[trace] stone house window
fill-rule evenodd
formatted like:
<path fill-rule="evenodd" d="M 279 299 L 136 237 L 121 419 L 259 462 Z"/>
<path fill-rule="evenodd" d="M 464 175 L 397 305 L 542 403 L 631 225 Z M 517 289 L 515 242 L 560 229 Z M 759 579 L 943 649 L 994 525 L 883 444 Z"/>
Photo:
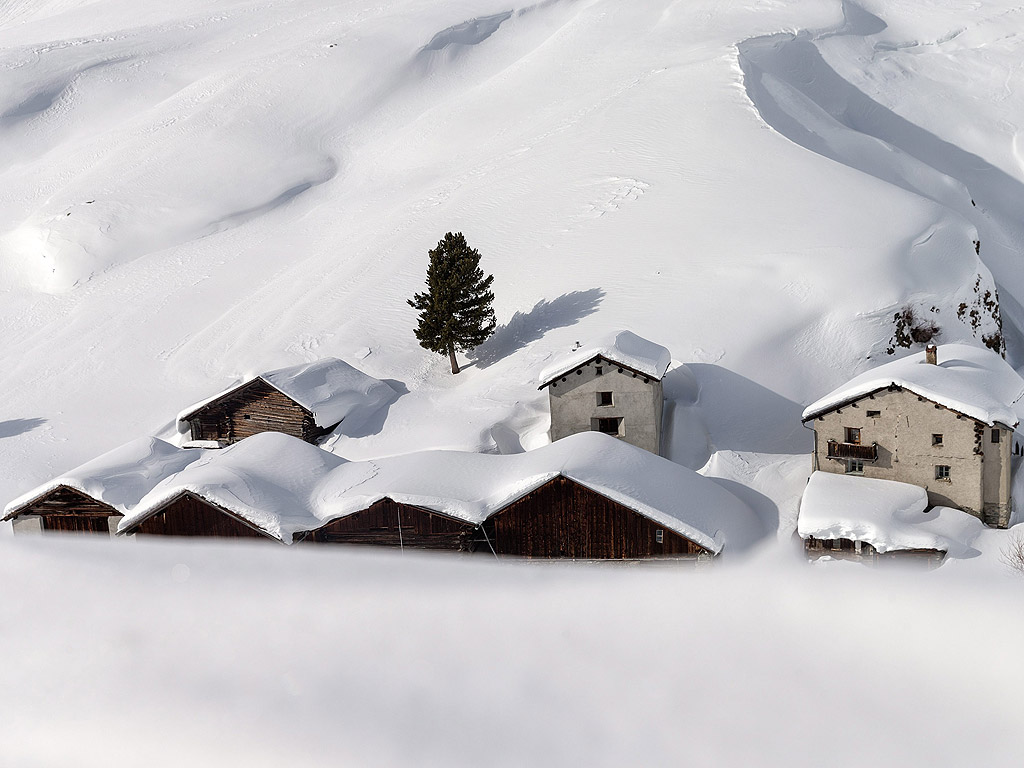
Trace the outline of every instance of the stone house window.
<path fill-rule="evenodd" d="M 866 414 L 868 418 L 880 418 L 880 410 L 867 410 Z"/>
<path fill-rule="evenodd" d="M 621 435 L 622 417 L 616 418 L 598 418 L 593 420 L 592 424 L 592 428 L 603 433 L 617 436 Z"/>
<path fill-rule="evenodd" d="M 862 475 L 864 472 L 864 461 L 857 459 L 848 459 L 846 462 L 845 474 L 857 474 Z"/>
<path fill-rule="evenodd" d="M 943 445 L 943 435 L 939 433 L 932 433 L 932 446 L 939 446 Z"/>
<path fill-rule="evenodd" d="M 597 406 L 613 406 L 613 401 L 612 392 L 597 392 Z"/>
<path fill-rule="evenodd" d="M 845 443 L 859 445 L 861 442 L 861 431 L 859 428 L 845 427 Z"/>
<path fill-rule="evenodd" d="M 595 369 L 595 376 L 599 376 L 603 375 L 603 368 L 600 366 L 596 366 Z"/>
<path fill-rule="evenodd" d="M 950 466 L 946 465 L 935 465 L 935 479 L 939 480 L 950 481 Z"/>
<path fill-rule="evenodd" d="M 998 429 L 991 429 L 991 443 L 996 444 L 1000 442 L 1000 433 Z"/>

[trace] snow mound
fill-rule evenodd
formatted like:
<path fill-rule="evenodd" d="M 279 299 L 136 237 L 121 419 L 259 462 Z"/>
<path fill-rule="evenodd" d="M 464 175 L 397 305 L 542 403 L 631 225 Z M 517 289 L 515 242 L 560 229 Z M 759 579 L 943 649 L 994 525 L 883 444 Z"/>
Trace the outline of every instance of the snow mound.
<path fill-rule="evenodd" d="M 331 427 L 348 418 L 366 418 L 396 398 L 397 394 L 389 385 L 362 372 L 343 361 L 335 358 L 325 358 L 314 362 L 283 368 L 261 374 L 191 406 L 177 416 L 180 425 L 199 409 L 224 396 L 259 379 L 277 389 L 313 414 L 315 423 L 322 428 Z"/>
<path fill-rule="evenodd" d="M 884 388 L 895 385 L 992 426 L 997 422 L 1013 427 L 1018 424 L 1017 405 L 1024 393 L 1024 380 L 995 352 L 963 344 L 948 344 L 937 347 L 938 365 L 927 364 L 924 351 L 885 364 L 861 374 L 809 406 L 803 412 L 802 419 L 806 421 L 837 407 Z"/>
<path fill-rule="evenodd" d="M 946 507 L 935 507 L 927 511 L 927 493 L 923 488 L 906 483 L 870 478 L 858 478 L 818 471 L 812 474 L 803 495 L 798 521 L 798 533 L 802 538 L 835 539 L 842 538 L 870 543 L 879 552 L 909 549 L 935 549 L 953 556 L 962 556 L 973 553 L 969 545 L 983 529 L 983 523 L 962 511 Z"/>
<path fill-rule="evenodd" d="M 617 331 L 577 350 L 544 368 L 539 377 L 539 381 L 544 385 L 598 356 L 659 380 L 663 378 L 671 361 L 671 355 L 667 348 L 645 339 L 629 331 Z"/>
<path fill-rule="evenodd" d="M 125 514 L 147 493 L 165 478 L 179 472 L 202 455 L 200 451 L 181 449 L 153 436 L 134 440 L 85 463 L 37 487 L 9 503 L 4 511 L 4 520 L 14 516 L 24 507 L 60 486 L 70 487 L 106 504 Z"/>

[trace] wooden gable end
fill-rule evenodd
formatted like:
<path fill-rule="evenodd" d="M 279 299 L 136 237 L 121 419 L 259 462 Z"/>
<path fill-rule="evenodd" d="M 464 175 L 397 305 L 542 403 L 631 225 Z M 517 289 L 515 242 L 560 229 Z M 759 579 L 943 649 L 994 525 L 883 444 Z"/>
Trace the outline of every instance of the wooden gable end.
<path fill-rule="evenodd" d="M 256 379 L 207 404 L 187 416 L 193 440 L 216 440 L 234 442 L 262 432 L 280 432 L 312 443 L 329 431 L 317 427 L 312 413 L 280 391 L 261 379 Z"/>
<path fill-rule="evenodd" d="M 149 535 L 226 537 L 231 538 L 274 538 L 244 521 L 233 513 L 190 493 L 185 493 L 176 498 L 126 532 Z"/>
<path fill-rule="evenodd" d="M 560 475 L 490 516 L 485 526 L 496 553 L 537 558 L 622 559 L 661 557 L 693 557 L 711 552 L 694 542 L 629 508 Z"/>
<path fill-rule="evenodd" d="M 383 498 L 366 509 L 337 519 L 308 534 L 305 540 L 320 543 L 344 543 L 461 551 L 472 551 L 476 528 L 474 524 L 418 507 L 396 502 L 389 498 Z"/>
<path fill-rule="evenodd" d="M 39 515 L 42 529 L 47 531 L 84 532 L 109 534 L 109 518 L 122 516 L 111 506 L 69 486 L 61 485 L 27 504 L 10 517 L 19 517 L 25 515 Z"/>

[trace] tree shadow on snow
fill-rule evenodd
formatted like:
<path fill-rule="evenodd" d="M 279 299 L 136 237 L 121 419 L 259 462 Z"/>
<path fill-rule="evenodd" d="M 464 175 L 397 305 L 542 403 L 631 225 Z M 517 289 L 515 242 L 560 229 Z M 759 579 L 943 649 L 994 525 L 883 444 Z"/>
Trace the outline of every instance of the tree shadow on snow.
<path fill-rule="evenodd" d="M 813 446 L 813 432 L 804 428 L 801 421 L 803 406 L 788 399 L 747 378 L 718 365 L 697 363 L 691 363 L 686 365 L 694 375 L 699 385 L 698 406 L 709 432 L 712 449 L 779 454 L 809 453 Z"/>
<path fill-rule="evenodd" d="M 46 423 L 46 419 L 36 418 L 30 418 L 26 419 L 16 419 L 0 422 L 0 438 L 13 437 L 33 430 L 40 427 Z"/>
<path fill-rule="evenodd" d="M 605 293 L 600 287 L 567 293 L 551 301 L 543 299 L 537 302 L 531 310 L 525 313 L 517 311 L 507 324 L 498 326 L 492 336 L 468 355 L 482 370 L 534 341 L 541 339 L 545 333 L 556 328 L 570 326 L 596 311 Z"/>

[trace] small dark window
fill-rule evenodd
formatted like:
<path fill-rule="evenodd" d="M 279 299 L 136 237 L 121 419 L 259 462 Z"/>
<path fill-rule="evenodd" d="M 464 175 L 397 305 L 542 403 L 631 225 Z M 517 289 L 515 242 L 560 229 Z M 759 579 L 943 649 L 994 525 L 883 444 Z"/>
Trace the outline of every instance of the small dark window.
<path fill-rule="evenodd" d="M 876 418 L 880 417 L 880 411 L 876 410 L 868 410 L 866 413 L 868 418 Z"/>
<path fill-rule="evenodd" d="M 845 470 L 846 474 L 864 474 L 864 464 L 863 460 L 853 459 L 848 459 L 846 462 L 846 466 Z"/>
<path fill-rule="evenodd" d="M 935 478 L 938 480 L 950 480 L 950 466 L 946 465 L 935 465 Z"/>
<path fill-rule="evenodd" d="M 656 543 L 661 544 L 664 542 L 664 533 L 663 529 L 656 529 L 655 535 Z"/>
<path fill-rule="evenodd" d="M 598 392 L 598 406 L 612 406 L 613 404 L 612 392 Z"/>
<path fill-rule="evenodd" d="M 943 445 L 943 435 L 938 433 L 932 433 L 932 446 L 939 446 Z"/>
<path fill-rule="evenodd" d="M 595 375 L 600 377 L 603 373 L 603 369 L 600 365 L 595 368 Z"/>
<path fill-rule="evenodd" d="M 251 415 L 249 414 L 244 414 L 243 417 L 244 420 L 249 420 L 251 419 Z"/>
<path fill-rule="evenodd" d="M 601 418 L 597 419 L 598 425 L 598 431 L 608 434 L 619 435 L 621 419 L 619 418 Z"/>
<path fill-rule="evenodd" d="M 845 443 L 859 445 L 861 441 L 861 431 L 859 428 L 845 427 Z"/>
<path fill-rule="evenodd" d="M 995 444 L 1000 442 L 1000 431 L 997 429 L 993 429 L 991 432 L 991 442 Z"/>

